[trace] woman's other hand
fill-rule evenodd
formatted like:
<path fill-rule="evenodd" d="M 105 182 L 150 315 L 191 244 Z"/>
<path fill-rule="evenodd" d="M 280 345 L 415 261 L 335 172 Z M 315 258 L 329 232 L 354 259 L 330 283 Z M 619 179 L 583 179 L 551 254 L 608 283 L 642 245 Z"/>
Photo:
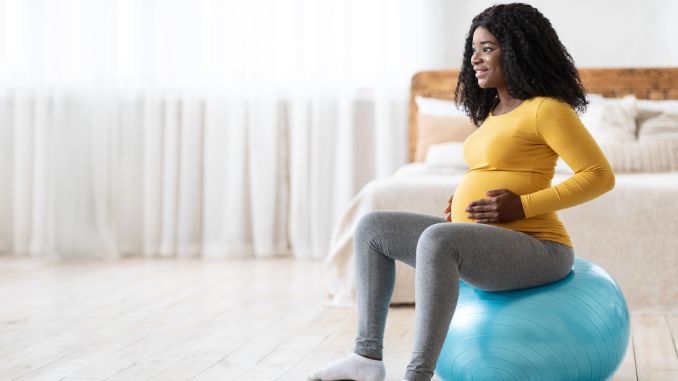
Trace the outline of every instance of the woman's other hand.
<path fill-rule="evenodd" d="M 451 195 L 448 200 L 448 205 L 444 212 L 445 214 L 446 221 L 451 222 L 452 222 L 451 215 L 451 206 L 453 198 L 453 195 Z"/>
<path fill-rule="evenodd" d="M 490 198 L 477 200 L 470 203 L 465 210 L 468 214 L 468 218 L 474 220 L 479 223 L 509 223 L 525 217 L 525 216 L 520 196 L 506 189 L 500 189 L 496 190 L 491 190 L 486 193 Z"/>

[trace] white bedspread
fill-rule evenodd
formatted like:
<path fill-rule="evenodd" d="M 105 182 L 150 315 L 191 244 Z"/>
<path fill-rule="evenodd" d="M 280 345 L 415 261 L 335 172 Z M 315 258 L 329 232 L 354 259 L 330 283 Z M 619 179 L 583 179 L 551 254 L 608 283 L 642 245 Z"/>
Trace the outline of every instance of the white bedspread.
<path fill-rule="evenodd" d="M 575 248 L 575 255 L 587 258 L 603 266 L 622 287 L 631 308 L 671 310 L 678 309 L 675 301 L 678 296 L 678 232 L 678 172 L 650 174 L 617 174 L 615 189 L 594 200 L 558 213 L 569 233 Z M 354 228 L 360 217 L 373 210 L 399 210 L 442 216 L 448 199 L 463 176 L 463 169 L 432 168 L 422 164 L 408 164 L 391 177 L 374 181 L 365 186 L 349 205 L 334 232 L 330 252 L 325 263 L 333 305 L 353 306 L 355 299 L 352 249 Z M 414 303 L 414 269 L 400 262 L 396 262 L 396 282 L 392 304 Z M 556 184 L 567 178 L 568 174 L 557 174 L 552 183 Z"/>

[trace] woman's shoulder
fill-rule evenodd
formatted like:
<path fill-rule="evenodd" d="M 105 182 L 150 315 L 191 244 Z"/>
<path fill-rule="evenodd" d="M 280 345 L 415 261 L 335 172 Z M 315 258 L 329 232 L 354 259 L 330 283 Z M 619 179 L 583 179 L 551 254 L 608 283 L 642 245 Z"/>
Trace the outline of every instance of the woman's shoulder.
<path fill-rule="evenodd" d="M 537 96 L 530 99 L 534 112 L 535 117 L 546 115 L 552 115 L 567 114 L 574 113 L 573 107 L 568 103 L 562 100 L 555 97 L 547 96 Z"/>
<path fill-rule="evenodd" d="M 541 108 L 565 109 L 573 109 L 573 107 L 568 103 L 558 98 L 551 96 L 537 96 L 530 99 L 536 107 Z"/>

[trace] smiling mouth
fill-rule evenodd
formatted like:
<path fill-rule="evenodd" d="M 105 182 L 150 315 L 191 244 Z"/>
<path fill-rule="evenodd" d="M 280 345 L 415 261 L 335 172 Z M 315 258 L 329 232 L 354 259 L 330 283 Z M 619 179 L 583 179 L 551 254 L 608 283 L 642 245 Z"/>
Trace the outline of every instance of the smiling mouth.
<path fill-rule="evenodd" d="M 481 78 L 485 77 L 488 71 L 488 69 L 477 69 L 476 71 L 475 69 L 475 74 L 476 78 Z"/>

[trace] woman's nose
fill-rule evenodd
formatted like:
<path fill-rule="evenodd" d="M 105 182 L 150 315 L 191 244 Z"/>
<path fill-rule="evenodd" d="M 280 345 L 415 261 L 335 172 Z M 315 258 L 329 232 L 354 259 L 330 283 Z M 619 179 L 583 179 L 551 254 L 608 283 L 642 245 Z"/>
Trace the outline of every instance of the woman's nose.
<path fill-rule="evenodd" d="M 474 65 L 478 63 L 480 63 L 480 58 L 478 52 L 473 52 L 471 58 L 471 63 Z"/>

